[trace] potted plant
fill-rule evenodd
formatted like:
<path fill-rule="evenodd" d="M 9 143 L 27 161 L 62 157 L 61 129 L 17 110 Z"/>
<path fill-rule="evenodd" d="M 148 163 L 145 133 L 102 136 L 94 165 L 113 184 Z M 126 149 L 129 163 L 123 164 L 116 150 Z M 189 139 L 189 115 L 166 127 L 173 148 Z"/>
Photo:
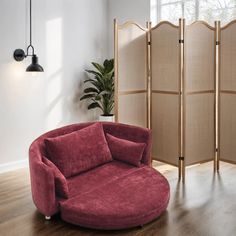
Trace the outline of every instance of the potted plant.
<path fill-rule="evenodd" d="M 79 99 L 82 100 L 87 100 L 89 101 L 88 110 L 97 108 L 101 110 L 103 112 L 102 113 L 99 118 L 100 121 L 114 121 L 113 109 L 114 107 L 114 59 L 110 59 L 112 60 L 105 60 L 103 64 L 103 65 L 94 62 L 90 63 L 94 66 L 95 70 L 86 70 L 87 73 L 93 75 L 93 78 L 86 79 L 84 82 L 85 84 L 89 83 L 89 87 L 85 88 L 84 91 L 84 95 Z"/>

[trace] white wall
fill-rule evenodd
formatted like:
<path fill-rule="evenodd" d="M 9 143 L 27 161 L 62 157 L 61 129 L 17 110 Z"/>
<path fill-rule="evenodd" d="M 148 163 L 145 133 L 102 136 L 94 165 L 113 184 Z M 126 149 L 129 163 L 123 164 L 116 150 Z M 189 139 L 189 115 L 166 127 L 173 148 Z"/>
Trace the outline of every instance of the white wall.
<path fill-rule="evenodd" d="M 135 21 L 144 27 L 146 26 L 146 22 L 150 20 L 150 0 L 108 0 L 108 20 L 109 26 L 108 24 L 109 50 L 109 54 L 112 58 L 113 56 L 113 41 L 114 36 L 113 35 L 113 21 L 115 18 L 117 19 L 119 24 L 121 24 L 129 20 Z"/>
<path fill-rule="evenodd" d="M 89 67 L 91 61 L 101 61 L 108 57 L 107 36 L 107 0 L 33 0 L 33 42 L 37 54 L 39 58 L 39 63 L 44 67 L 45 72 L 36 77 L 32 77 L 31 74 L 25 72 L 25 68 L 30 62 L 29 58 L 20 63 L 13 60 L 13 51 L 17 48 L 21 48 L 25 49 L 29 40 L 28 33 L 29 20 L 27 11 L 29 0 L 0 0 L 0 7 L 0 125 L 0 167 L 9 162 L 17 162 L 28 158 L 28 148 L 31 142 L 39 135 L 51 129 L 67 124 L 76 122 L 92 120 L 96 118 L 96 113 L 87 110 L 86 106 L 79 102 L 79 91 L 81 91 L 82 81 L 85 77 L 84 69 Z"/>

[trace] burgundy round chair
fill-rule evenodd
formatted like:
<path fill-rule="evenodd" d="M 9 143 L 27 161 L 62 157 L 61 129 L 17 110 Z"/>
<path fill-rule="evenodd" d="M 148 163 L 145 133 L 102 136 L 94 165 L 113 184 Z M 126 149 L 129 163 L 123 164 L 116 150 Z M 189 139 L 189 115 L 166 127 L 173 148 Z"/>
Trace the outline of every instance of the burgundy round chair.
<path fill-rule="evenodd" d="M 147 129 L 116 123 L 103 122 L 99 123 L 109 148 L 112 149 L 107 159 L 100 159 L 99 163 L 95 165 L 93 160 L 92 166 L 88 167 L 88 162 L 81 170 L 81 165 L 76 162 L 70 163 L 70 153 L 81 155 L 81 148 L 88 149 L 85 154 L 94 155 L 92 150 L 98 144 L 97 153 L 108 150 L 102 148 L 102 144 L 97 141 L 89 141 L 93 146 L 86 146 L 79 142 L 73 148 L 73 143 L 77 141 L 74 136 L 68 141 L 70 135 L 77 135 L 77 133 L 87 129 L 96 123 L 85 123 L 66 126 L 49 132 L 41 136 L 32 143 L 29 152 L 30 171 L 32 195 L 34 203 L 39 211 L 48 219 L 55 214 L 60 212 L 62 219 L 70 223 L 85 227 L 97 229 L 123 229 L 143 225 L 159 217 L 166 209 L 168 205 L 170 191 L 168 182 L 160 173 L 151 167 L 151 160 L 150 156 L 151 148 L 151 131 Z M 143 149 L 142 150 L 139 162 L 132 163 L 131 156 L 139 154 L 141 149 L 136 153 L 138 147 Z M 65 163 L 58 157 L 63 153 L 64 157 L 68 151 L 68 157 Z M 114 138 L 110 140 L 115 142 L 115 146 L 107 139 L 108 135 Z M 81 142 L 91 135 L 99 136 L 99 132 L 92 134 L 90 133 Z M 62 148 L 59 146 L 62 141 L 66 144 Z M 79 173 L 75 168 L 80 168 Z M 122 159 L 117 157 L 122 155 Z M 67 165 L 67 169 L 63 167 Z"/>

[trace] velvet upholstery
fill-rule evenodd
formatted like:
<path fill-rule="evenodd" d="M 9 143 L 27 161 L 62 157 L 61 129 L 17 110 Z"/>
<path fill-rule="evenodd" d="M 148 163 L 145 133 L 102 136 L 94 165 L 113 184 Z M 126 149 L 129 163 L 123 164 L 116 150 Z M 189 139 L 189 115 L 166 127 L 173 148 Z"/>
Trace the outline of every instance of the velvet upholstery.
<path fill-rule="evenodd" d="M 101 165 L 112 160 L 111 154 L 104 134 L 103 128 L 101 123 L 95 123 L 81 130 L 75 131 L 71 133 L 52 138 L 45 139 L 46 148 L 48 156 L 51 160 L 59 169 L 65 177 L 70 177 L 93 168 L 97 166 Z"/>
<path fill-rule="evenodd" d="M 69 196 L 69 191 L 67 181 L 63 174 L 60 171 L 52 162 L 45 157 L 42 157 L 43 161 L 46 165 L 50 167 L 54 175 L 55 185 L 55 190 L 57 195 L 63 198 L 68 198 Z"/>
<path fill-rule="evenodd" d="M 141 161 L 146 144 L 144 143 L 139 143 L 130 141 L 123 139 L 118 138 L 113 136 L 109 134 L 106 134 L 108 145 L 112 155 L 113 159 L 119 160 L 133 165 L 138 167 L 141 165 Z"/>
<path fill-rule="evenodd" d="M 166 209 L 169 198 L 169 187 L 168 183 L 162 175 L 150 167 L 151 135 L 150 130 L 133 126 L 115 123 L 103 122 L 102 124 L 104 132 L 116 137 L 138 143 L 145 143 L 146 145 L 142 156 L 140 168 L 120 161 L 114 160 L 74 176 L 66 178 L 69 194 L 68 199 L 58 195 L 56 180 L 56 176 L 51 166 L 43 162 L 43 157 L 47 155 L 46 146 L 44 140 L 49 138 L 53 138 L 71 133 L 83 129 L 95 123 L 74 124 L 51 131 L 41 136 L 32 143 L 29 152 L 29 157 L 32 197 L 37 209 L 44 215 L 51 216 L 59 212 L 65 221 L 87 227 L 103 229 L 118 229 L 142 225 L 156 218 Z"/>
<path fill-rule="evenodd" d="M 69 196 L 70 198 L 78 195 L 86 193 L 96 188 L 99 188 L 109 182 L 111 182 L 122 176 L 124 176 L 138 169 L 134 166 L 127 164 L 126 163 L 114 160 L 114 161 L 110 162 L 106 164 L 95 168 L 87 172 L 81 173 L 80 175 L 72 177 L 67 179 L 67 182 L 69 190 Z"/>
<path fill-rule="evenodd" d="M 33 201 L 39 211 L 43 214 L 47 216 L 50 216 L 58 212 L 58 206 L 59 208 L 58 201 L 56 200 L 55 179 L 53 172 L 52 172 L 50 167 L 49 167 L 44 164 L 38 163 L 30 160 L 31 186 Z"/>
<path fill-rule="evenodd" d="M 122 229 L 142 225 L 158 217 L 167 207 L 169 200 L 169 185 L 166 179 L 154 169 L 146 166 L 143 166 L 125 175 L 122 175 L 113 181 L 109 181 L 105 184 L 68 200 L 60 203 L 61 207 L 61 216 L 65 221 L 85 227 L 100 229 Z"/>

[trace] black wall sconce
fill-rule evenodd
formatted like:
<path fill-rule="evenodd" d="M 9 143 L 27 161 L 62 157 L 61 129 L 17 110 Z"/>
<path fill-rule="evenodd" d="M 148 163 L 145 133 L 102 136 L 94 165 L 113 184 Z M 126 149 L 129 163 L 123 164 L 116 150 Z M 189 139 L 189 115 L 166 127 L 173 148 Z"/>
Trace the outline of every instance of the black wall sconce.
<path fill-rule="evenodd" d="M 38 64 L 38 58 L 34 51 L 34 48 L 32 44 L 32 1 L 30 0 L 30 43 L 28 47 L 27 46 L 26 54 L 25 51 L 22 49 L 16 49 L 14 52 L 13 56 L 16 61 L 21 61 L 30 56 L 32 57 L 32 63 L 26 68 L 26 72 L 43 72 L 44 70 L 42 66 Z M 30 48 L 31 50 L 31 55 L 30 52 Z"/>

